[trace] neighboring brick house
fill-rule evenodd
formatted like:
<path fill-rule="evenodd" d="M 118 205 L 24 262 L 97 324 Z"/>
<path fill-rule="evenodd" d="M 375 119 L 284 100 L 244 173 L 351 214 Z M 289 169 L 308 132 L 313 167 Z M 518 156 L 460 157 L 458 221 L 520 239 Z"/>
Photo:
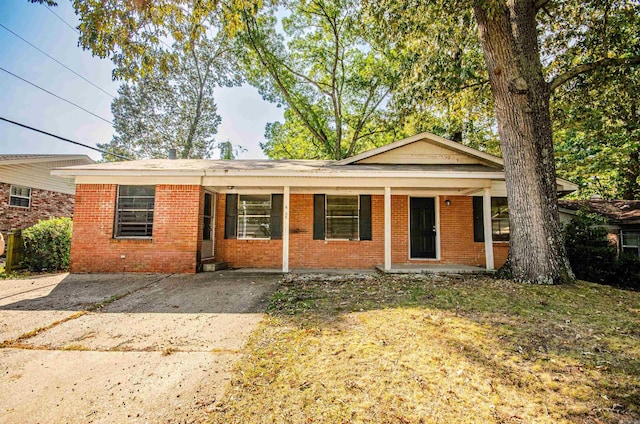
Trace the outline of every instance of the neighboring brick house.
<path fill-rule="evenodd" d="M 5 236 L 8 231 L 15 229 L 22 229 L 34 225 L 39 220 L 54 217 L 72 217 L 74 205 L 75 185 L 68 179 L 50 175 L 51 169 L 59 167 L 93 164 L 93 160 L 84 155 L 53 155 L 19 154 L 5 155 L 0 153 L 0 230 Z"/>
<path fill-rule="evenodd" d="M 428 133 L 423 133 L 341 161 L 263 160 L 146 160 L 78 166 L 52 171 L 54 175 L 76 178 L 76 202 L 71 257 L 71 272 L 103 272 L 126 271 L 195 273 L 205 260 L 227 262 L 232 267 L 275 268 L 287 272 L 292 269 L 341 268 L 371 268 L 377 266 L 387 271 L 409 265 L 453 264 L 494 268 L 503 264 L 508 254 L 509 223 L 502 159 Z M 574 184 L 558 179 L 558 191 L 564 193 L 577 190 Z"/>
<path fill-rule="evenodd" d="M 616 246 L 619 252 L 632 253 L 640 256 L 640 200 L 608 200 L 597 198 L 592 198 L 588 200 L 559 200 L 559 208 L 561 221 L 567 223 L 581 210 L 583 210 L 600 215 L 606 219 L 605 226 L 608 232 L 608 238 L 612 244 Z"/>

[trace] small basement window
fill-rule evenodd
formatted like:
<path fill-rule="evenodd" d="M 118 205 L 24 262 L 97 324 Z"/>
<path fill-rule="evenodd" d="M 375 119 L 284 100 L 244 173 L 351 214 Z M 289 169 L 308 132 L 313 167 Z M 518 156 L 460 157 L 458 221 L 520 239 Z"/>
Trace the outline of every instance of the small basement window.
<path fill-rule="evenodd" d="M 237 239 L 270 239 L 271 235 L 270 227 L 271 219 L 271 194 L 264 195 L 239 195 L 237 212 L 238 216 L 237 221 Z"/>
<path fill-rule="evenodd" d="M 118 193 L 116 209 L 114 236 L 118 238 L 152 238 L 154 210 L 155 190 L 155 186 L 151 185 L 139 186 L 141 185 L 122 185 L 118 187 Z"/>
<path fill-rule="evenodd" d="M 326 195 L 326 233 L 325 235 L 326 239 L 359 240 L 359 196 L 355 195 L 350 196 L 338 195 Z"/>
<path fill-rule="evenodd" d="M 31 188 L 19 186 L 12 185 L 10 188 L 10 206 L 20 207 L 25 208 L 29 208 L 30 206 Z"/>

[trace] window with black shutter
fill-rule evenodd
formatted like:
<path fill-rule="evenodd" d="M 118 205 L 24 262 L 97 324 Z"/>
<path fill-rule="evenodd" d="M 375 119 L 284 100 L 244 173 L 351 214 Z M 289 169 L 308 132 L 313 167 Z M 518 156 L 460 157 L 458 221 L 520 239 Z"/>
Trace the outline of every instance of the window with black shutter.
<path fill-rule="evenodd" d="M 314 203 L 313 240 L 372 240 L 371 199 L 371 195 L 332 195 L 316 194 L 314 197 Z"/>
<path fill-rule="evenodd" d="M 510 229 L 508 205 L 506 197 L 491 197 L 491 214 L 492 236 L 493 241 L 509 241 L 510 235 Z M 474 242 L 484 242 L 483 203 L 483 197 L 474 196 L 473 201 Z"/>

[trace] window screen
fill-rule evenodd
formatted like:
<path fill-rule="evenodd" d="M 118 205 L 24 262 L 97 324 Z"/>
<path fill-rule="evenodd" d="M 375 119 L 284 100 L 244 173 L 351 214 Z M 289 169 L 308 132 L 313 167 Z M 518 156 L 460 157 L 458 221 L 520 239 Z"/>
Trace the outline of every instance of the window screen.
<path fill-rule="evenodd" d="M 340 239 L 357 240 L 359 237 L 359 196 L 326 195 L 325 235 L 326 239 Z"/>
<path fill-rule="evenodd" d="M 270 239 L 271 205 L 271 195 L 239 195 L 238 201 L 238 205 L 237 237 L 241 239 Z"/>
<path fill-rule="evenodd" d="M 152 236 L 154 208 L 155 190 L 155 186 L 144 186 L 122 185 L 118 187 L 118 194 L 116 210 L 115 229 L 115 237 L 142 237 L 147 238 Z"/>

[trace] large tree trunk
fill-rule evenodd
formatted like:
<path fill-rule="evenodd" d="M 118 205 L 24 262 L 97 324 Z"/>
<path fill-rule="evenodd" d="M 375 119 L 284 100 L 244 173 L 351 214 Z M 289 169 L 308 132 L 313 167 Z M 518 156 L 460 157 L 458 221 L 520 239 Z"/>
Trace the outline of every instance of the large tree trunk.
<path fill-rule="evenodd" d="M 489 74 L 489 79 L 494 99 L 499 134 L 504 163 L 511 226 L 509 263 L 514 279 L 521 281 L 552 284 L 574 280 L 566 254 L 558 216 L 555 165 L 549 107 L 550 89 L 543 76 L 536 29 L 536 12 L 533 0 L 510 0 L 505 4 L 500 0 L 493 2 L 490 12 L 486 7 L 490 2 L 475 2 L 474 9 Z"/>

